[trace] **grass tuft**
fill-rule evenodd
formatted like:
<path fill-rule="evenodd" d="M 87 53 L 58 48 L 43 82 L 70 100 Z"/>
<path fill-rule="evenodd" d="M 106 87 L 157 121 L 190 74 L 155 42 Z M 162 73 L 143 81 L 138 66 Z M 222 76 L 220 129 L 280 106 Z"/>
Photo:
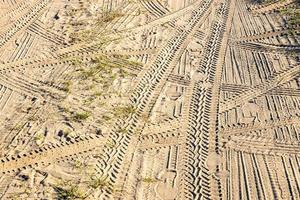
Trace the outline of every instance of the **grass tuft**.
<path fill-rule="evenodd" d="M 91 115 L 91 113 L 89 112 L 77 112 L 73 117 L 74 120 L 79 121 L 83 121 L 88 119 Z"/>

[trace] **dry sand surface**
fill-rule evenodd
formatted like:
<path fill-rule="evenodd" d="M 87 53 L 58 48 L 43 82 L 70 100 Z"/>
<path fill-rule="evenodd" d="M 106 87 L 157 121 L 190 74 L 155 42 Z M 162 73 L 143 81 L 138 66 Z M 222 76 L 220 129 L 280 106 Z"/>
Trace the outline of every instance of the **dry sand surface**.
<path fill-rule="evenodd" d="M 297 0 L 264 1 L 246 0 L 0 0 L 0 199 L 7 200 L 97 199 L 146 200 L 296 200 L 300 199 L 300 46 L 299 24 L 286 15 L 290 9 L 297 9 Z"/>

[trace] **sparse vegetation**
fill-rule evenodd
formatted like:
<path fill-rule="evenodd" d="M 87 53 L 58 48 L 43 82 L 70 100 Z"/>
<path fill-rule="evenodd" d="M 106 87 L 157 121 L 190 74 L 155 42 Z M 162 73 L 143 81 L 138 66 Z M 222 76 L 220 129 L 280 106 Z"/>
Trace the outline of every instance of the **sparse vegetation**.
<path fill-rule="evenodd" d="M 128 130 L 125 128 L 120 128 L 118 131 L 119 133 L 124 134 L 128 133 Z"/>
<path fill-rule="evenodd" d="M 34 138 L 36 140 L 42 140 L 46 137 L 42 134 L 41 133 L 37 134 Z"/>
<path fill-rule="evenodd" d="M 64 113 L 70 113 L 71 112 L 70 107 L 69 107 L 65 105 L 58 105 L 59 110 Z"/>
<path fill-rule="evenodd" d="M 22 124 L 18 124 L 14 127 L 13 128 L 12 130 L 19 131 L 21 131 L 23 129 L 23 125 Z"/>
<path fill-rule="evenodd" d="M 104 10 L 101 14 L 101 16 L 97 19 L 96 24 L 98 26 L 102 26 L 104 24 L 111 22 L 116 19 L 121 17 L 124 16 L 124 15 L 121 10 L 116 10 L 108 11 Z"/>
<path fill-rule="evenodd" d="M 113 141 L 107 141 L 106 144 L 109 148 L 113 148 L 116 147 L 116 143 Z"/>
<path fill-rule="evenodd" d="M 77 112 L 73 117 L 74 120 L 79 121 L 83 121 L 87 119 L 91 116 L 91 113 L 89 112 Z"/>
<path fill-rule="evenodd" d="M 20 199 L 107 199 L 154 198 L 170 199 L 189 198 L 222 198 L 226 199 L 261 198 L 296 198 L 295 193 L 299 190 L 298 156 L 299 132 L 298 121 L 299 95 L 298 60 L 289 55 L 297 56 L 299 41 L 299 8 L 293 4 L 286 6 L 251 6 L 249 1 L 191 1 L 174 0 L 56 1 L 41 0 L 26 2 L 4 1 L 1 5 L 5 12 L 1 12 L 3 33 L 0 40 L 1 51 L 0 103 L 2 130 L 1 143 L 1 184 L 3 199 L 9 199 L 13 195 Z M 260 0 L 261 4 L 277 2 L 282 0 Z M 45 7 L 41 8 L 34 5 L 45 1 Z M 143 64 L 135 60 L 146 63 L 147 68 L 143 69 Z M 49 21 L 51 29 L 45 30 Z M 145 15 L 138 17 L 144 11 Z"/>
<path fill-rule="evenodd" d="M 298 0 L 295 4 L 294 6 L 289 6 L 285 8 L 279 9 L 278 11 L 284 16 L 285 16 L 287 24 L 291 30 L 292 31 L 293 29 L 293 27 L 300 24 L 300 0 Z M 285 0 L 258 0 L 257 2 L 261 4 L 268 4 L 277 3 Z"/>
<path fill-rule="evenodd" d="M 83 61 L 76 57 L 72 57 L 67 59 L 74 65 L 72 66 L 79 67 L 82 65 L 83 65 Z"/>
<path fill-rule="evenodd" d="M 72 200 L 73 199 L 82 199 L 86 198 L 86 197 L 85 193 L 81 190 L 77 184 L 73 184 L 70 182 L 65 182 L 55 187 L 54 188 L 57 193 L 58 197 L 58 199 Z"/>
<path fill-rule="evenodd" d="M 29 117 L 28 120 L 31 121 L 38 121 L 39 117 L 35 115 L 33 115 Z"/>
<path fill-rule="evenodd" d="M 94 189 L 105 189 L 109 187 L 109 183 L 104 179 L 101 178 L 94 175 L 93 174 L 90 178 L 89 185 L 91 187 Z"/>
<path fill-rule="evenodd" d="M 71 33 L 70 37 L 72 40 L 72 42 L 99 42 L 104 44 L 111 39 L 108 39 L 105 35 L 103 31 L 103 27 L 104 27 L 109 23 L 110 23 L 114 20 L 124 16 L 124 15 L 121 10 L 112 10 L 108 11 L 103 8 L 102 12 L 101 12 L 100 16 L 97 17 L 94 23 L 90 28 L 76 31 Z M 84 24 L 84 21 L 77 21 L 79 20 L 72 22 L 73 27 L 74 26 L 80 26 Z M 76 12 L 72 13 L 70 14 L 74 14 Z"/>
<path fill-rule="evenodd" d="M 125 106 L 119 106 L 114 108 L 113 111 L 114 116 L 121 117 L 127 116 L 135 113 L 136 111 L 136 109 L 131 105 L 127 105 Z"/>
<path fill-rule="evenodd" d="M 63 181 L 62 183 L 53 186 L 55 191 L 56 191 L 57 197 L 59 199 L 64 199 L 68 200 L 77 199 L 85 199 L 89 197 L 95 189 L 96 190 L 104 190 L 108 189 L 112 187 L 108 181 L 104 179 L 99 177 L 95 174 L 86 174 L 86 171 L 81 171 L 84 178 L 87 178 L 87 181 L 76 182 L 76 183 L 69 181 Z M 80 168 L 83 167 L 81 162 L 77 162 L 76 164 L 78 164 Z"/>
<path fill-rule="evenodd" d="M 68 93 L 72 92 L 71 91 L 72 81 L 70 80 L 63 82 L 62 90 Z"/>
<path fill-rule="evenodd" d="M 292 28 L 292 27 L 300 24 L 300 8 L 298 4 L 296 7 L 291 8 L 281 9 L 280 11 L 282 15 L 286 16 L 286 18 L 288 26 Z"/>
<path fill-rule="evenodd" d="M 79 160 L 76 160 L 74 164 L 74 167 L 78 169 L 84 166 L 84 163 Z"/>
<path fill-rule="evenodd" d="M 149 177 L 146 177 L 142 179 L 142 182 L 150 184 L 151 183 L 155 183 L 159 181 L 158 179 Z"/>

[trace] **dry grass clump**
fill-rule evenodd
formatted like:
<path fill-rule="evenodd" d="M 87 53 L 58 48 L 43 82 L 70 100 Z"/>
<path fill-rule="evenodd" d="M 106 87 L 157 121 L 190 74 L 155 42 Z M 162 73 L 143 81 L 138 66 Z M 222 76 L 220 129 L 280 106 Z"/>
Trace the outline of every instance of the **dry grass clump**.
<path fill-rule="evenodd" d="M 122 117 L 127 116 L 131 114 L 133 114 L 137 111 L 136 110 L 132 105 L 126 105 L 124 106 L 119 106 L 114 108 L 113 111 L 114 116 L 118 117 Z"/>
<path fill-rule="evenodd" d="M 102 12 L 100 17 L 97 18 L 96 25 L 101 26 L 107 23 L 111 22 L 116 19 L 121 17 L 124 16 L 124 15 L 121 10 L 114 10 L 110 11 L 104 11 Z"/>
<path fill-rule="evenodd" d="M 158 179 L 149 177 L 146 177 L 141 180 L 142 182 L 150 184 L 151 183 L 155 183 L 159 181 Z"/>
<path fill-rule="evenodd" d="M 70 80 L 66 81 L 65 80 L 62 84 L 62 90 L 68 93 L 72 92 L 71 91 L 72 81 Z"/>
<path fill-rule="evenodd" d="M 104 179 L 101 178 L 94 175 L 93 175 L 91 176 L 90 176 L 89 187 L 93 188 L 94 189 L 105 189 L 109 187 L 109 182 Z"/>
<path fill-rule="evenodd" d="M 56 185 L 52 185 L 57 196 L 57 199 L 86 199 L 90 197 L 92 195 L 94 191 L 99 190 L 107 190 L 112 189 L 112 187 L 109 181 L 100 177 L 93 173 L 88 173 L 85 171 L 81 171 L 81 179 L 76 181 L 63 181 Z M 78 166 L 82 168 L 82 165 Z"/>
<path fill-rule="evenodd" d="M 87 43 L 94 42 L 102 42 L 104 43 L 110 40 L 106 35 L 108 34 L 104 33 L 108 31 L 108 30 L 103 31 L 105 30 L 103 28 L 113 21 L 120 18 L 124 16 L 124 15 L 121 10 L 112 10 L 108 11 L 103 9 L 100 15 L 95 18 L 92 23 L 87 26 L 84 26 L 84 28 L 76 28 L 76 27 L 84 25 L 83 22 L 76 20 L 75 22 L 71 23 L 74 28 L 74 29 L 70 34 L 70 38 L 72 43 L 77 42 L 89 42 Z"/>
<path fill-rule="evenodd" d="M 70 200 L 73 199 L 85 199 L 86 197 L 85 192 L 80 188 L 79 188 L 78 184 L 74 184 L 69 181 L 67 182 L 63 182 L 63 183 L 56 186 L 54 188 L 57 194 L 58 199 Z"/>
<path fill-rule="evenodd" d="M 77 112 L 73 117 L 73 119 L 80 122 L 88 119 L 91 115 L 91 113 L 89 112 Z"/>
<path fill-rule="evenodd" d="M 300 7 L 299 5 L 297 6 L 292 8 L 288 8 L 280 10 L 281 14 L 282 14 L 287 17 L 287 22 L 288 26 L 292 27 L 300 24 Z"/>
<path fill-rule="evenodd" d="M 294 6 L 288 6 L 285 8 L 277 10 L 285 17 L 286 21 L 286 25 L 291 29 L 291 33 L 293 34 L 295 33 L 294 28 L 294 27 L 299 25 L 300 23 L 300 0 L 298 0 L 295 4 Z M 267 4 L 276 3 L 285 0 L 259 0 L 258 3 L 263 4 Z"/>

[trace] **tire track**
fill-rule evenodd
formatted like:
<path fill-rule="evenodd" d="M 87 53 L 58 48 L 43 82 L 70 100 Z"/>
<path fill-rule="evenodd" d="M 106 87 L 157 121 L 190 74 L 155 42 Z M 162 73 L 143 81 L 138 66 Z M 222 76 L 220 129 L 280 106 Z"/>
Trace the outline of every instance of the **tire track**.
<path fill-rule="evenodd" d="M 282 1 L 277 1 L 277 2 L 264 5 L 256 6 L 258 7 L 254 7 L 250 10 L 255 14 L 263 14 L 273 12 L 276 10 L 280 9 L 297 2 L 297 0 L 284 0 Z"/>
<path fill-rule="evenodd" d="M 236 39 L 237 42 L 247 42 L 255 40 L 260 40 L 268 38 L 273 38 L 279 36 L 287 35 L 292 33 L 296 35 L 297 34 L 300 32 L 300 26 L 295 26 L 297 27 L 293 28 L 293 32 L 291 32 L 291 28 L 288 28 L 284 27 L 280 29 L 269 31 L 268 31 L 264 33 L 256 34 L 249 36 L 244 37 Z"/>
<path fill-rule="evenodd" d="M 186 145 L 185 159 L 188 159 L 185 169 L 184 184 L 184 199 L 219 199 L 221 192 L 219 189 L 221 186 L 219 180 L 211 178 L 211 174 L 215 169 L 209 169 L 206 164 L 207 160 L 211 153 L 218 152 L 218 136 L 216 135 L 217 129 L 217 115 L 219 94 L 221 83 L 222 68 L 226 53 L 227 43 L 231 27 L 235 4 L 235 0 L 222 4 L 218 12 L 219 19 L 216 19 L 211 28 L 211 34 L 206 45 L 202 62 L 198 70 L 207 76 L 205 82 L 197 82 L 194 88 L 189 119 L 190 119 Z M 217 170 L 218 166 L 212 166 Z"/>
<path fill-rule="evenodd" d="M 289 96 L 300 96 L 300 89 L 290 88 L 277 87 L 277 88 L 271 90 L 266 93 L 268 95 L 272 95 Z M 234 84 L 222 84 L 222 86 L 221 90 L 224 92 L 229 92 L 237 94 L 240 94 L 251 89 L 251 86 Z"/>
<path fill-rule="evenodd" d="M 39 15 L 46 7 L 51 1 L 52 0 L 40 0 L 36 2 L 34 6 L 32 6 L 26 14 L 21 17 L 15 22 L 10 26 L 8 30 L 0 35 L 0 48 L 3 48 L 5 44 L 9 41 L 21 30 L 28 26 L 34 21 L 36 20 Z"/>
<path fill-rule="evenodd" d="M 164 50 L 164 51 L 171 51 L 166 54 L 168 62 L 161 62 L 163 57 L 159 56 L 156 63 L 152 66 L 152 70 L 158 68 L 159 73 L 160 75 L 153 77 L 155 79 L 151 82 L 155 85 L 157 85 L 156 81 L 158 80 L 165 71 L 168 66 L 170 65 L 171 61 L 174 57 L 174 51 L 177 52 L 179 47 L 175 48 L 173 42 L 178 45 L 182 45 L 187 38 L 190 33 L 198 22 L 199 18 L 201 18 L 206 9 L 210 4 L 206 2 L 201 9 L 194 13 L 190 21 L 190 25 L 188 29 L 183 32 L 179 35 L 175 36 L 168 44 Z M 2 172 L 15 170 L 24 166 L 25 165 L 30 165 L 36 161 L 36 159 L 30 159 L 28 160 L 21 156 L 16 158 L 14 157 L 10 159 L 6 157 L 3 161 L 3 166 L 1 169 Z M 45 150 L 45 154 L 52 154 L 56 156 L 55 159 L 61 158 L 65 154 L 61 155 L 57 153 L 48 153 Z M 139 109 L 142 110 L 145 103 L 143 102 L 142 106 L 140 103 L 133 100 Z M 38 158 L 42 160 L 37 163 L 42 162 L 46 162 L 47 158 L 39 154 Z M 85 147 L 89 149 L 93 148 L 93 145 L 82 143 Z M 69 148 L 79 152 L 80 152 L 82 148 L 81 146 L 77 148 L 71 147 Z M 147 80 L 145 76 L 143 82 L 139 86 L 143 86 Z M 139 94 L 137 90 L 134 96 L 133 94 L 133 98 L 137 98 Z M 150 92 L 154 90 L 152 88 L 147 87 L 146 91 Z M 97 145 L 98 141 L 96 139 L 94 142 L 92 137 L 93 144 Z M 144 92 L 143 100 L 148 97 Z M 131 117 L 131 122 L 135 121 L 135 117 Z M 81 144 L 79 140 L 76 144 L 79 145 Z M 65 153 L 70 154 L 69 150 Z M 147 72 L 150 73 L 152 72 Z"/>
<path fill-rule="evenodd" d="M 261 95 L 265 94 L 269 91 L 274 89 L 279 86 L 299 76 L 300 70 L 300 69 L 299 65 L 296 65 L 277 74 L 270 79 L 268 80 L 264 83 L 260 85 L 252 87 L 251 89 L 237 96 L 232 99 L 225 102 L 221 103 L 220 108 L 220 113 L 221 113 L 234 108 L 240 106 L 246 102 Z"/>
<path fill-rule="evenodd" d="M 293 117 L 295 118 L 291 118 L 279 120 L 274 120 L 266 122 L 259 123 L 247 124 L 239 126 L 228 128 L 220 129 L 220 134 L 225 137 L 231 136 L 232 135 L 249 133 L 249 132 L 262 130 L 264 129 L 268 130 L 276 128 L 283 126 L 290 125 L 299 125 L 300 123 L 300 121 L 298 117 Z"/>
<path fill-rule="evenodd" d="M 177 62 L 181 54 L 183 46 L 187 45 L 188 39 L 196 29 L 200 23 L 200 20 L 208 10 L 207 10 L 211 3 L 211 0 L 207 0 L 193 11 L 185 30 L 176 33 L 161 50 L 158 56 L 149 69 L 144 75 L 140 82 L 137 86 L 131 98 L 132 104 L 136 109 L 136 113 L 129 117 L 126 121 L 120 122 L 115 126 L 113 131 L 109 135 L 108 141 L 111 141 L 117 145 L 115 149 L 109 149 L 107 148 L 103 149 L 103 154 L 106 155 L 106 159 L 100 160 L 98 169 L 100 174 L 108 179 L 110 182 L 115 183 L 119 178 L 121 182 L 127 177 L 119 173 L 125 173 L 128 166 L 123 167 L 123 172 L 119 167 L 128 160 L 134 151 L 137 142 L 137 138 L 135 135 L 138 128 L 142 126 L 141 122 L 137 121 L 141 114 L 146 114 L 150 111 L 168 76 Z M 122 135 L 116 131 L 122 127 L 127 128 L 128 133 Z M 109 191 L 105 191 L 105 197 L 109 198 Z"/>
<path fill-rule="evenodd" d="M 78 154 L 86 153 L 92 150 L 97 147 L 101 147 L 105 145 L 104 142 L 104 138 L 97 136 L 90 136 L 83 138 L 78 138 L 65 143 L 57 144 L 50 146 L 43 147 L 21 155 L 12 156 L 3 158 L 0 159 L 1 163 L 0 166 L 0 170 L 3 174 L 7 173 L 16 172 L 20 170 L 35 166 L 41 165 L 45 165 L 50 164 L 59 160 L 65 157 L 69 157 Z"/>

